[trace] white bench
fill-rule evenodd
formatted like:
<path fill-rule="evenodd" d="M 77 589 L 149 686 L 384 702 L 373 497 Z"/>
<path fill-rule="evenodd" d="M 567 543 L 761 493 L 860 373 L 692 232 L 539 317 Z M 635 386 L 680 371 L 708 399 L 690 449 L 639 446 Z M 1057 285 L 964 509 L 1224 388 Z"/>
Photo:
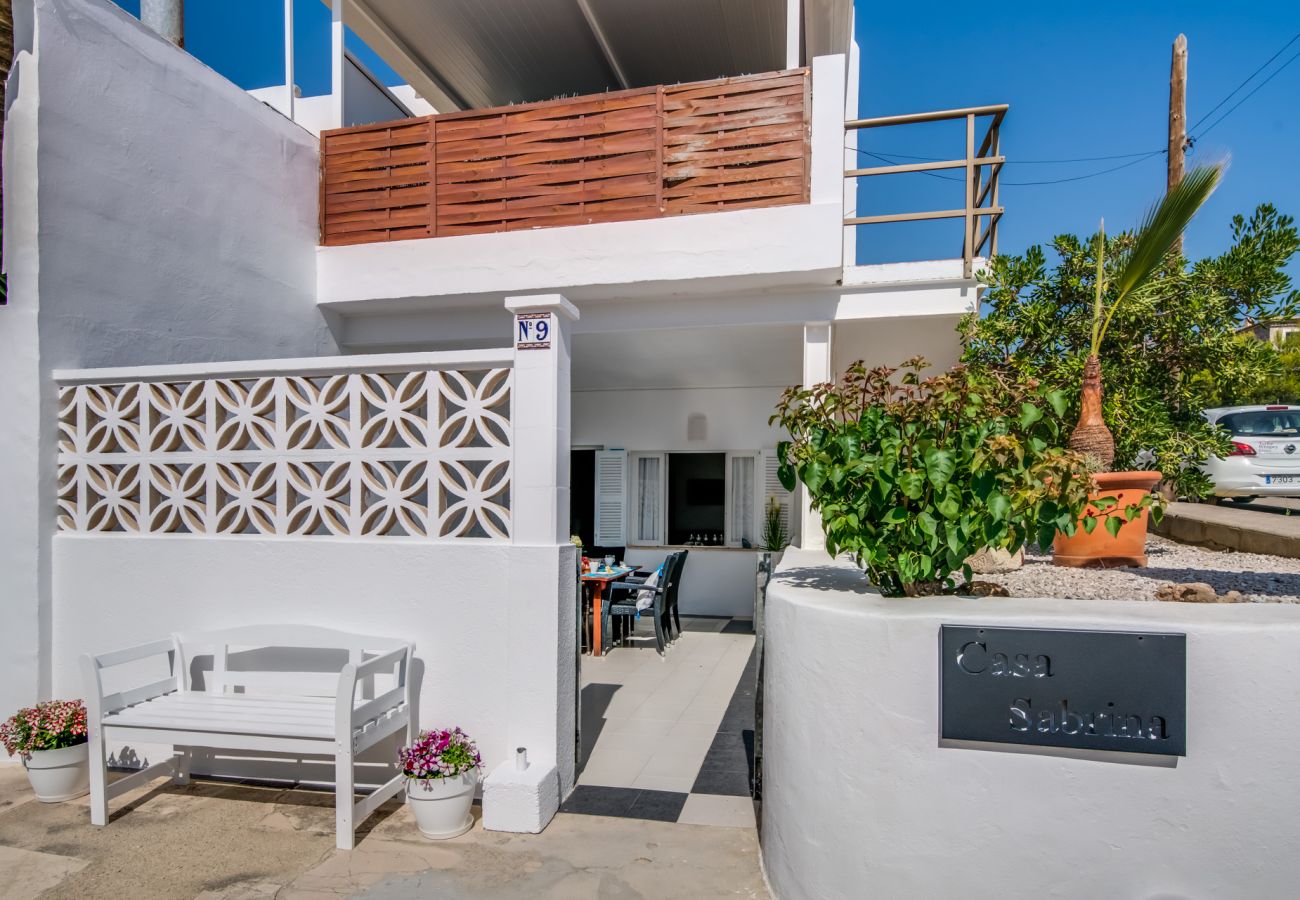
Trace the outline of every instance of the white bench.
<path fill-rule="evenodd" d="M 108 800 L 165 773 L 181 785 L 188 782 L 193 748 L 334 757 L 335 761 L 336 844 L 341 850 L 354 847 L 356 825 L 404 786 L 401 773 L 356 802 L 353 762 L 357 754 L 403 729 L 409 744 L 414 726 L 409 672 L 414 646 L 404 641 L 345 633 L 317 627 L 283 626 L 249 626 L 229 630 L 175 634 L 168 639 L 81 659 L 87 685 L 88 733 L 91 761 L 91 823 L 100 827 L 108 823 Z M 173 745 L 173 756 L 108 785 L 106 767 L 107 740 Z M 164 679 L 105 695 L 102 674 L 105 669 L 166 655 L 170 674 Z M 204 673 L 204 690 L 192 690 L 191 664 L 196 656 L 212 655 L 212 671 Z M 374 696 L 376 681 L 383 691 Z"/>

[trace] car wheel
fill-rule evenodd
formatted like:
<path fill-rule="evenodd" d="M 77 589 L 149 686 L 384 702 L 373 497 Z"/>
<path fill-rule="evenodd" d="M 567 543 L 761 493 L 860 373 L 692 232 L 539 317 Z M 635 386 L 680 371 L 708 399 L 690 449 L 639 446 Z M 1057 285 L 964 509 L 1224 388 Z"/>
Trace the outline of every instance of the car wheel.
<path fill-rule="evenodd" d="M 1232 497 L 1224 498 L 1234 505 L 1245 505 L 1253 502 L 1257 500 L 1258 496 L 1234 496 Z"/>

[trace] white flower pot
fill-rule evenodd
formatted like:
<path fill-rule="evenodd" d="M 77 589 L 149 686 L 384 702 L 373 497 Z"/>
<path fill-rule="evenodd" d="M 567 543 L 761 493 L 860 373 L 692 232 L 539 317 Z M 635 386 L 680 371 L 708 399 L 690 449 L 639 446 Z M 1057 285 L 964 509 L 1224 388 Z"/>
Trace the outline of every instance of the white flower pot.
<path fill-rule="evenodd" d="M 424 837 L 436 840 L 452 838 L 467 832 L 474 825 L 471 809 L 479 774 L 477 768 L 457 776 L 429 779 L 407 779 L 407 797 L 419 830 Z"/>
<path fill-rule="evenodd" d="M 73 746 L 51 750 L 34 751 L 30 759 L 24 761 L 29 781 L 39 801 L 48 803 L 59 802 L 77 798 L 88 794 L 90 777 L 88 743 L 82 743 Z"/>

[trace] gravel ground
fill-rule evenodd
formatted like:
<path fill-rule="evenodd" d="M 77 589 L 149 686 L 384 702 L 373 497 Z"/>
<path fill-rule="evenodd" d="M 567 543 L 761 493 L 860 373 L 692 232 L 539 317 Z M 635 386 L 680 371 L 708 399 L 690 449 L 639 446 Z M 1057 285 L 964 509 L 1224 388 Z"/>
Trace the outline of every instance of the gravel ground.
<path fill-rule="evenodd" d="M 1256 554 L 1212 550 L 1178 543 L 1154 535 L 1148 537 L 1148 566 L 1144 568 L 1110 569 L 1083 569 L 1052 566 L 1049 555 L 1028 547 L 1024 566 L 1016 572 L 997 575 L 976 575 L 977 580 L 996 582 L 1007 587 L 1012 596 L 1092 599 L 1153 600 L 1156 589 L 1163 583 L 1205 582 L 1221 594 L 1235 589 L 1252 602 L 1300 603 L 1300 560 Z"/>

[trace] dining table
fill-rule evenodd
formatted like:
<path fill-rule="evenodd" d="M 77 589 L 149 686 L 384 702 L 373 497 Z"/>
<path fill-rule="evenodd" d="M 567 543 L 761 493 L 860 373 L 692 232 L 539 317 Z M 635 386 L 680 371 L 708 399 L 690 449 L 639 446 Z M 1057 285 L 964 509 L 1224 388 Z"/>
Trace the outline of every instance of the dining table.
<path fill-rule="evenodd" d="M 638 570 L 635 566 L 621 566 L 607 567 L 601 565 L 593 567 L 592 571 L 582 573 L 581 578 L 584 584 L 589 586 L 592 599 L 592 656 L 597 657 L 602 656 L 603 639 L 602 630 L 602 604 L 604 593 L 612 582 L 623 580 Z"/>

